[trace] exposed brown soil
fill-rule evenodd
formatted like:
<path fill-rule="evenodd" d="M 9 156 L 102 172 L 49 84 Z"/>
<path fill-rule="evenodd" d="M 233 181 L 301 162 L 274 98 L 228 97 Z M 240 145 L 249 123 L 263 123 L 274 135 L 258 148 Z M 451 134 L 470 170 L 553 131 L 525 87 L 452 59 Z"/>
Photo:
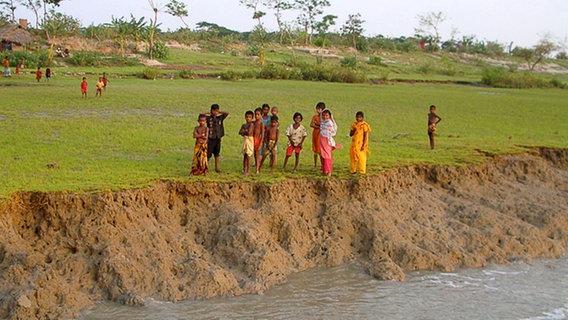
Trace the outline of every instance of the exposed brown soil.
<path fill-rule="evenodd" d="M 541 149 L 539 155 L 531 154 L 496 157 L 484 164 L 459 168 L 442 166 L 413 166 L 389 170 L 379 175 L 345 180 L 293 180 L 272 184 L 250 183 L 183 183 L 161 182 L 150 188 L 96 194 L 40 193 L 19 193 L 2 203 L 0 214 L 0 318 L 69 318 L 98 300 L 106 299 L 129 304 L 142 304 L 146 298 L 172 301 L 259 292 L 286 281 L 287 275 L 316 266 L 335 266 L 351 260 L 362 264 L 370 274 L 380 279 L 404 279 L 404 272 L 421 269 L 452 270 L 465 267 L 482 267 L 489 263 L 508 263 L 513 260 L 537 257 L 558 257 L 565 253 L 568 243 L 568 150 Z"/>

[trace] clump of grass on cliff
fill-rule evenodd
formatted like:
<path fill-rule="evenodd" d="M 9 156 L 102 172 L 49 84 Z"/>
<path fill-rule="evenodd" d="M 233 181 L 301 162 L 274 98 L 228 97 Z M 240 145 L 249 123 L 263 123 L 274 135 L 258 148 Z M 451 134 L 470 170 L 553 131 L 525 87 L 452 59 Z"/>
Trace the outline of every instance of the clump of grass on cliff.
<path fill-rule="evenodd" d="M 459 165 L 483 161 L 485 152 L 495 154 L 521 151 L 520 146 L 568 147 L 568 110 L 565 106 L 568 96 L 568 91 L 553 89 L 523 90 L 497 89 L 469 86 L 418 84 L 373 85 L 312 82 L 251 80 L 230 82 L 215 80 L 164 80 L 121 79 L 111 76 L 109 85 L 102 98 L 94 98 L 95 82 L 102 70 L 92 69 L 96 74 L 88 75 L 90 99 L 82 101 L 79 86 L 81 76 L 64 76 L 63 69 L 53 68 L 54 75 L 49 83 L 35 81 L 33 73 L 1 80 L 0 90 L 4 103 L 0 115 L 0 194 L 6 196 L 15 191 L 63 191 L 84 192 L 146 186 L 160 179 L 188 181 L 194 141 L 191 136 L 198 114 L 209 110 L 211 103 L 217 103 L 230 114 L 226 121 L 226 136 L 223 140 L 221 167 L 225 173 L 191 179 L 213 181 L 253 181 L 272 182 L 295 177 L 319 178 L 318 171 L 312 171 L 313 161 L 310 136 L 306 141 L 301 157 L 300 173 L 280 173 L 286 142 L 284 134 L 294 112 L 299 111 L 305 116 L 303 123 L 307 128 L 317 101 L 325 101 L 332 111 L 339 126 L 337 141 L 346 147 L 335 152 L 334 176 L 348 177 L 350 139 L 348 133 L 356 111 L 362 110 L 372 127 L 368 173 L 375 174 L 392 167 L 419 163 Z M 240 174 L 242 158 L 238 151 L 242 141 L 237 131 L 244 120 L 244 112 L 259 107 L 263 102 L 280 108 L 280 148 L 276 173 L 270 176 L 266 167 L 262 175 L 244 178 Z M 436 150 L 430 151 L 425 127 L 429 104 L 435 104 L 443 120 L 440 124 Z"/>

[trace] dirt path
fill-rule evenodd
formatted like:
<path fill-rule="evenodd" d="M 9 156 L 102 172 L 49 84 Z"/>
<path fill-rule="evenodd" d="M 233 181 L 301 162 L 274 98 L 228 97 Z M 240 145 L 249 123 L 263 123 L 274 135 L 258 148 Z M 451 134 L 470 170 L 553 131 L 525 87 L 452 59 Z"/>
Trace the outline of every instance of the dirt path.
<path fill-rule="evenodd" d="M 98 300 L 107 299 L 128 304 L 143 304 L 147 298 L 172 301 L 259 292 L 286 281 L 287 275 L 316 266 L 334 266 L 350 261 L 361 263 L 377 279 L 404 279 L 404 271 L 423 269 L 450 270 L 465 267 L 481 267 L 491 262 L 502 263 L 534 257 L 559 257 L 565 252 L 568 244 L 568 150 L 541 149 L 539 155 L 516 155 L 499 157 L 480 165 L 459 168 L 440 166 L 413 166 L 390 170 L 379 175 L 350 180 L 291 180 L 274 184 L 246 183 L 178 183 L 162 182 L 149 188 L 91 195 L 59 193 L 19 193 L 0 205 L 0 318 L 51 318 L 72 317 Z"/>

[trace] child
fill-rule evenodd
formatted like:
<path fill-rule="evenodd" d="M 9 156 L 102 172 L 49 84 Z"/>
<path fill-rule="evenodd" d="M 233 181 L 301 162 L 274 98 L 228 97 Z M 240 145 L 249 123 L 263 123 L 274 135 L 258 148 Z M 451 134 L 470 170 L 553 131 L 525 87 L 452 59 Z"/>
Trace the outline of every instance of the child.
<path fill-rule="evenodd" d="M 103 72 L 102 80 L 104 85 L 103 90 L 107 91 L 106 90 L 106 89 L 108 81 L 106 74 L 106 72 Z"/>
<path fill-rule="evenodd" d="M 88 84 L 85 77 L 82 78 L 81 86 L 82 98 L 87 99 L 87 88 Z"/>
<path fill-rule="evenodd" d="M 51 71 L 50 67 L 47 67 L 45 73 L 46 82 L 50 82 L 49 81 L 51 78 Z"/>
<path fill-rule="evenodd" d="M 325 107 L 325 102 L 319 102 L 316 106 L 316 115 L 313 116 L 310 125 L 311 128 L 313 128 L 312 141 L 312 150 L 314 153 L 314 170 L 318 169 L 318 158 L 321 164 L 320 136 L 320 132 L 321 114 Z"/>
<path fill-rule="evenodd" d="M 270 125 L 270 115 L 269 117 L 270 106 L 266 103 L 262 105 L 262 111 L 263 113 L 262 117 L 262 121 L 266 128 L 267 127 Z"/>
<path fill-rule="evenodd" d="M 42 72 L 40 68 L 39 66 L 36 72 L 36 78 L 37 82 L 41 82 L 40 81 L 42 77 Z"/>
<path fill-rule="evenodd" d="M 270 163 L 271 173 L 273 172 L 276 161 L 277 147 L 279 133 L 278 124 L 278 116 L 272 116 L 271 119 L 270 126 L 265 128 L 265 147 L 259 169 L 263 164 L 266 158 L 270 156 Z"/>
<path fill-rule="evenodd" d="M 99 77 L 99 81 L 96 84 L 96 96 L 102 97 L 102 92 L 104 85 L 102 78 L 103 77 Z"/>
<path fill-rule="evenodd" d="M 278 116 L 278 107 L 275 106 L 271 108 L 271 115 L 274 116 Z"/>
<path fill-rule="evenodd" d="M 431 105 L 430 108 L 430 112 L 428 115 L 428 135 L 429 137 L 431 150 L 435 149 L 435 145 L 434 138 L 436 134 L 436 126 L 442 119 L 435 113 L 436 109 L 436 105 Z"/>
<path fill-rule="evenodd" d="M 243 168 L 242 173 L 247 176 L 250 175 L 250 159 L 254 153 L 254 139 L 253 135 L 254 133 L 253 112 L 249 110 L 245 114 L 246 123 L 242 125 L 239 131 L 239 135 L 243 136 L 243 143 L 241 148 L 243 155 Z"/>
<path fill-rule="evenodd" d="M 219 110 L 219 106 L 220 105 L 216 104 L 211 105 L 210 112 L 206 112 L 203 114 L 207 115 L 207 125 L 209 129 L 209 134 L 207 143 L 208 145 L 208 158 L 209 160 L 213 154 L 215 158 L 215 170 L 218 174 L 222 172 L 219 168 L 219 161 L 221 146 L 221 140 L 224 135 L 224 127 L 223 120 L 230 114 L 227 112 L 223 112 Z"/>
<path fill-rule="evenodd" d="M 343 147 L 335 142 L 334 137 L 336 136 L 338 127 L 332 116 L 330 109 L 324 109 L 322 112 L 322 117 L 320 125 L 320 148 L 323 174 L 330 178 L 333 164 L 333 157 L 332 152 L 336 149 Z"/>
<path fill-rule="evenodd" d="M 2 64 L 4 68 L 4 76 L 7 77 L 11 77 L 11 72 L 10 68 L 9 57 L 7 56 L 5 56 L 4 61 L 3 59 Z"/>
<path fill-rule="evenodd" d="M 286 154 L 283 166 L 283 171 L 285 171 L 288 159 L 295 151 L 295 164 L 293 172 L 297 171 L 299 160 L 299 155 L 302 149 L 303 144 L 305 139 L 307 135 L 307 132 L 304 126 L 299 123 L 304 119 L 301 113 L 296 112 L 293 117 L 294 123 L 289 126 L 284 134 L 288 137 L 288 146 L 286 150 Z"/>
<path fill-rule="evenodd" d="M 198 175 L 202 174 L 206 176 L 208 172 L 207 144 L 207 138 L 209 134 L 209 129 L 207 126 L 207 122 L 206 115 L 200 114 L 198 117 L 198 123 L 199 125 L 195 127 L 193 132 L 193 136 L 196 140 L 194 151 L 193 161 L 190 175 Z"/>
<path fill-rule="evenodd" d="M 359 164 L 359 171 L 362 175 L 366 173 L 366 162 L 367 154 L 370 153 L 368 147 L 368 136 L 371 131 L 371 129 L 368 123 L 364 121 L 364 115 L 362 111 L 356 112 L 356 121 L 352 124 L 350 132 L 350 136 L 352 137 L 352 141 L 350 149 L 350 173 L 355 174 L 356 172 L 357 164 Z"/>
<path fill-rule="evenodd" d="M 254 131 L 253 135 L 254 139 L 254 149 L 255 167 L 255 171 L 257 175 L 259 172 L 260 164 L 260 160 L 262 156 L 261 152 L 264 138 L 265 130 L 265 126 L 261 120 L 262 116 L 262 108 L 256 108 L 254 112 L 255 114 Z"/>

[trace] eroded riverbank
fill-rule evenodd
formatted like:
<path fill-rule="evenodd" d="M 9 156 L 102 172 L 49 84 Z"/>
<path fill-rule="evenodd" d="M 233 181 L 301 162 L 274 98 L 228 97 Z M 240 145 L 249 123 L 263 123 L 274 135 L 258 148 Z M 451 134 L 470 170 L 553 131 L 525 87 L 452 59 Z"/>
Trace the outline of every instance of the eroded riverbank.
<path fill-rule="evenodd" d="M 427 269 L 448 270 L 464 267 L 481 267 L 490 262 L 501 263 L 533 257 L 559 257 L 568 247 L 568 150 L 541 149 L 540 153 L 498 157 L 480 165 L 457 168 L 440 166 L 411 166 L 353 180 L 293 180 L 272 184 L 246 183 L 180 183 L 162 182 L 150 188 L 98 194 L 36 193 L 19 193 L 2 204 L 0 226 L 0 318 L 48 318 L 71 317 L 97 300 L 106 299 L 129 304 L 141 303 L 147 298 L 172 301 L 259 292 L 285 281 L 288 275 L 315 266 L 336 266 L 348 261 L 357 261 L 378 279 L 404 279 L 404 271 Z"/>

